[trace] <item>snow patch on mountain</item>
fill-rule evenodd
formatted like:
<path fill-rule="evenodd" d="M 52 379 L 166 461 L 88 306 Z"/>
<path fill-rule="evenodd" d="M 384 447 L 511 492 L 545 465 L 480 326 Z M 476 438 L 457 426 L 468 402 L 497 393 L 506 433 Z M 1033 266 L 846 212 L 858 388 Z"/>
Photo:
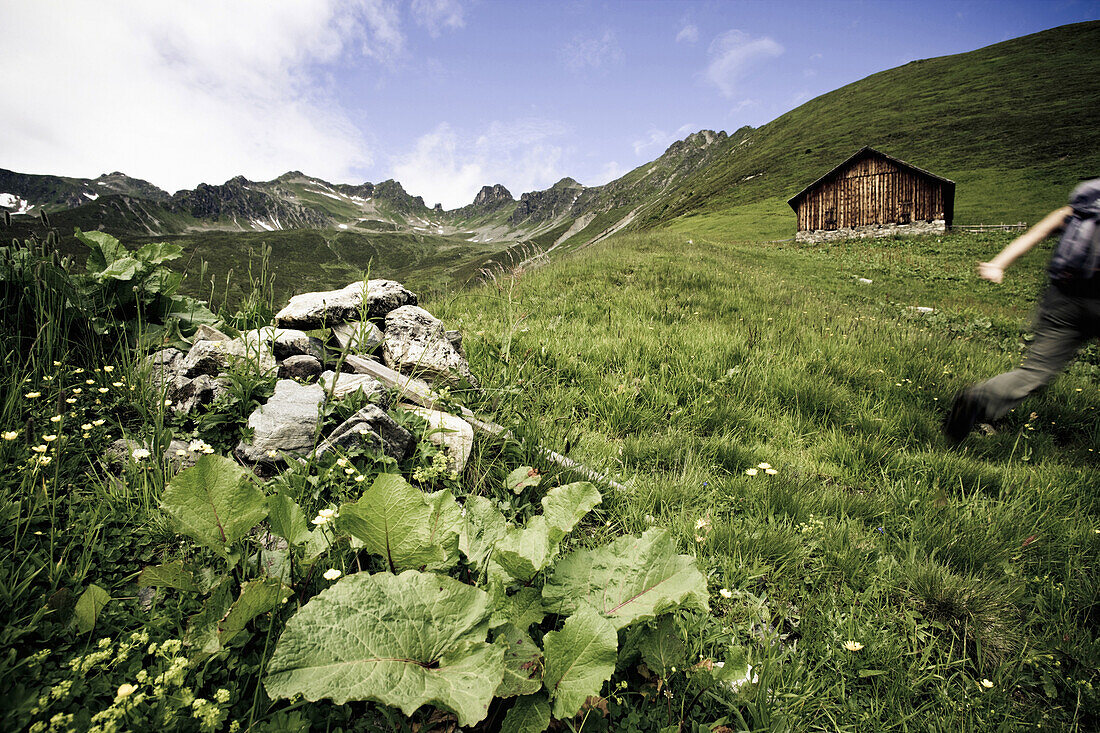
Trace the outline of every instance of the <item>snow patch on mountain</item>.
<path fill-rule="evenodd" d="M 10 193 L 0 193 L 0 207 L 8 209 L 16 209 L 10 213 L 17 214 L 26 214 L 33 206 L 28 201 Z"/>

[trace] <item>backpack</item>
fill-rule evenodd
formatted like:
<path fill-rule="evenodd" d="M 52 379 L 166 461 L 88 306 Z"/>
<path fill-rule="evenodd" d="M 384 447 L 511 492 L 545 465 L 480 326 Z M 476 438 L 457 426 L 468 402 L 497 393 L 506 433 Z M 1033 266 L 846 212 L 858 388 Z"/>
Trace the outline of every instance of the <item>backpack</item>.
<path fill-rule="evenodd" d="M 1052 255 L 1048 269 L 1051 280 L 1059 284 L 1071 284 L 1095 278 L 1100 270 L 1100 179 L 1093 179 L 1078 185 L 1071 194 L 1070 205 L 1073 211 L 1066 221 L 1062 235 Z"/>

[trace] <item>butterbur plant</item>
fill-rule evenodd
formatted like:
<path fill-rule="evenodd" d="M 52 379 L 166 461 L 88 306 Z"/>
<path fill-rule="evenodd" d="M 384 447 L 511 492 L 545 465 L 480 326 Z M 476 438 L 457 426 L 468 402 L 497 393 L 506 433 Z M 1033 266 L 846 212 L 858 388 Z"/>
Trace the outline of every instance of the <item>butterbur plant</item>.
<path fill-rule="evenodd" d="M 682 608 L 707 609 L 706 583 L 691 557 L 677 555 L 670 535 L 660 529 L 594 550 L 579 550 L 558 559 L 559 545 L 602 497 L 592 484 L 582 482 L 550 489 L 542 499 L 542 514 L 531 517 L 524 526 L 511 526 L 487 498 L 472 496 L 461 507 L 447 491 L 424 495 L 397 475 L 381 475 L 358 502 L 341 506 L 337 528 L 383 559 L 390 572 L 350 574 L 305 604 L 287 625 L 269 665 L 265 686 L 272 698 L 370 700 L 400 708 L 407 716 L 425 704 L 453 712 L 462 726 L 484 721 L 495 698 L 504 699 L 504 727 L 524 721 L 521 730 L 542 731 L 555 719 L 575 716 L 589 697 L 597 695 L 616 668 L 619 629 Z M 602 569 L 600 589 L 572 570 L 586 564 Z M 531 627 L 549 621 L 555 629 L 545 633 L 541 649 L 531 635 Z"/>
<path fill-rule="evenodd" d="M 117 239 L 103 232 L 84 232 L 76 228 L 75 237 L 88 247 L 87 274 L 81 285 L 82 294 L 93 304 L 93 326 L 101 335 L 119 327 L 124 332 L 117 334 L 130 344 L 140 338 L 148 345 L 163 343 L 178 338 L 180 332 L 189 333 L 203 323 L 211 324 L 219 319 L 202 303 L 192 298 L 176 294 L 184 275 L 170 270 L 162 264 L 182 257 L 182 247 L 167 243 L 150 243 L 131 253 Z"/>
<path fill-rule="evenodd" d="M 191 619 L 188 641 L 197 653 L 215 653 L 242 632 L 259 615 L 279 607 L 294 594 L 302 602 L 317 585 L 325 587 L 289 617 L 267 665 L 263 688 L 272 699 L 370 701 L 397 708 L 409 716 L 425 704 L 454 714 L 462 727 L 479 724 L 492 713 L 507 730 L 542 731 L 556 718 L 572 719 L 615 673 L 621 631 L 657 620 L 682 609 L 708 610 L 706 581 L 691 557 L 677 554 L 671 535 L 659 528 L 598 547 L 559 554 L 570 533 L 603 498 L 593 484 L 581 482 L 548 489 L 541 499 L 541 512 L 514 526 L 486 497 L 468 496 L 461 505 L 448 489 L 426 494 L 395 473 L 378 474 L 357 500 L 323 510 L 312 521 L 288 494 L 265 495 L 246 472 L 227 458 L 208 455 L 171 481 L 162 504 L 182 532 L 223 560 L 222 575 L 179 561 L 145 569 L 138 582 L 206 595 L 203 610 Z M 249 551 L 248 542 L 273 535 L 283 539 L 284 549 Z M 320 557 L 327 556 L 325 581 L 319 582 Z M 537 476 L 526 466 L 514 475 Z M 669 633 L 667 623 L 648 633 Z"/>

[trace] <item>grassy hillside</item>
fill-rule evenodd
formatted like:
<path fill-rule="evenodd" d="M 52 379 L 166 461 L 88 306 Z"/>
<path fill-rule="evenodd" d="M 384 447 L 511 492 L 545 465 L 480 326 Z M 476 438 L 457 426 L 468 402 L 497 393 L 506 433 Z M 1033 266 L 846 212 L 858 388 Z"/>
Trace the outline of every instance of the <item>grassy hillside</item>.
<path fill-rule="evenodd" d="M 477 278 L 480 269 L 495 255 L 503 251 L 508 244 L 496 242 L 480 244 L 462 238 L 419 233 L 299 229 L 271 232 L 229 232 L 211 231 L 173 236 L 136 238 L 130 241 L 136 245 L 151 241 L 170 241 L 183 247 L 189 259 L 178 264 L 188 274 L 183 291 L 206 298 L 210 296 L 212 277 L 214 302 L 238 303 L 250 289 L 248 274 L 250 265 L 255 277 L 259 276 L 264 247 L 269 248 L 269 269 L 272 279 L 275 302 L 283 303 L 293 294 L 342 286 L 365 276 L 398 280 L 418 292 L 424 293 L 455 290 Z"/>
<path fill-rule="evenodd" d="M 1096 480 L 1100 439 L 1100 354 L 1094 346 L 1046 393 L 1011 413 L 991 435 L 974 435 L 956 450 L 948 447 L 937 426 L 956 389 L 1014 366 L 1020 357 L 1032 303 L 1043 282 L 1044 251 L 1021 260 L 1002 287 L 976 280 L 972 264 L 1002 247 L 1009 235 L 961 235 L 810 246 L 788 243 L 769 247 L 663 232 L 618 237 L 534 272 L 426 306 L 466 332 L 465 347 L 498 407 L 497 420 L 626 482 L 628 489 L 605 502 L 607 533 L 634 533 L 651 526 L 668 527 L 709 572 L 714 615 L 730 642 L 747 646 L 758 681 L 729 718 L 738 730 L 904 730 L 911 720 L 922 730 L 1094 730 L 1100 722 L 1097 625 L 1100 499 Z M 665 715 L 638 698 L 643 718 Z M 910 306 L 934 307 L 923 315 Z"/>
<path fill-rule="evenodd" d="M 788 236 L 794 232 L 794 217 L 785 200 L 866 144 L 957 182 L 955 223 L 1034 221 L 1063 201 L 1077 179 L 1100 174 L 1100 59 L 1094 51 L 1100 41 L 1100 21 L 1060 27 L 962 54 L 917 61 L 869 77 L 816 98 L 753 132 L 742 143 L 731 137 L 719 162 L 679 185 L 662 204 L 649 210 L 641 223 L 647 227 L 676 221 L 678 229 L 734 230 L 746 238 Z M 752 204 L 751 214 L 740 208 Z"/>

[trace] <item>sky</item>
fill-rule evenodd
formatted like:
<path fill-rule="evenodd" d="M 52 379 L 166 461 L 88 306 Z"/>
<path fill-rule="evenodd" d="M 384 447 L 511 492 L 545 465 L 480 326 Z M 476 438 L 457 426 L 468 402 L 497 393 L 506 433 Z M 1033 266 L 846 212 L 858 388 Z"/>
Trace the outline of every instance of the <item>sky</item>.
<path fill-rule="evenodd" d="M 91 178 L 116 169 L 173 191 L 241 176 L 264 181 L 294 169 L 338 184 L 398 179 L 409 192 L 450 209 L 470 203 L 481 186 L 502 183 L 515 195 L 548 187 L 567 175 L 588 186 L 601 185 L 660 155 L 670 143 L 700 129 L 733 131 L 745 125 L 758 127 L 818 95 L 909 61 L 962 52 L 1069 23 L 1100 19 L 1100 0 L 797 0 L 635 0 L 612 2 L 589 0 L 176 0 L 156 3 L 148 0 L 0 0 L 6 31 L 0 54 L 4 77 L 0 111 L 0 169 Z"/>

